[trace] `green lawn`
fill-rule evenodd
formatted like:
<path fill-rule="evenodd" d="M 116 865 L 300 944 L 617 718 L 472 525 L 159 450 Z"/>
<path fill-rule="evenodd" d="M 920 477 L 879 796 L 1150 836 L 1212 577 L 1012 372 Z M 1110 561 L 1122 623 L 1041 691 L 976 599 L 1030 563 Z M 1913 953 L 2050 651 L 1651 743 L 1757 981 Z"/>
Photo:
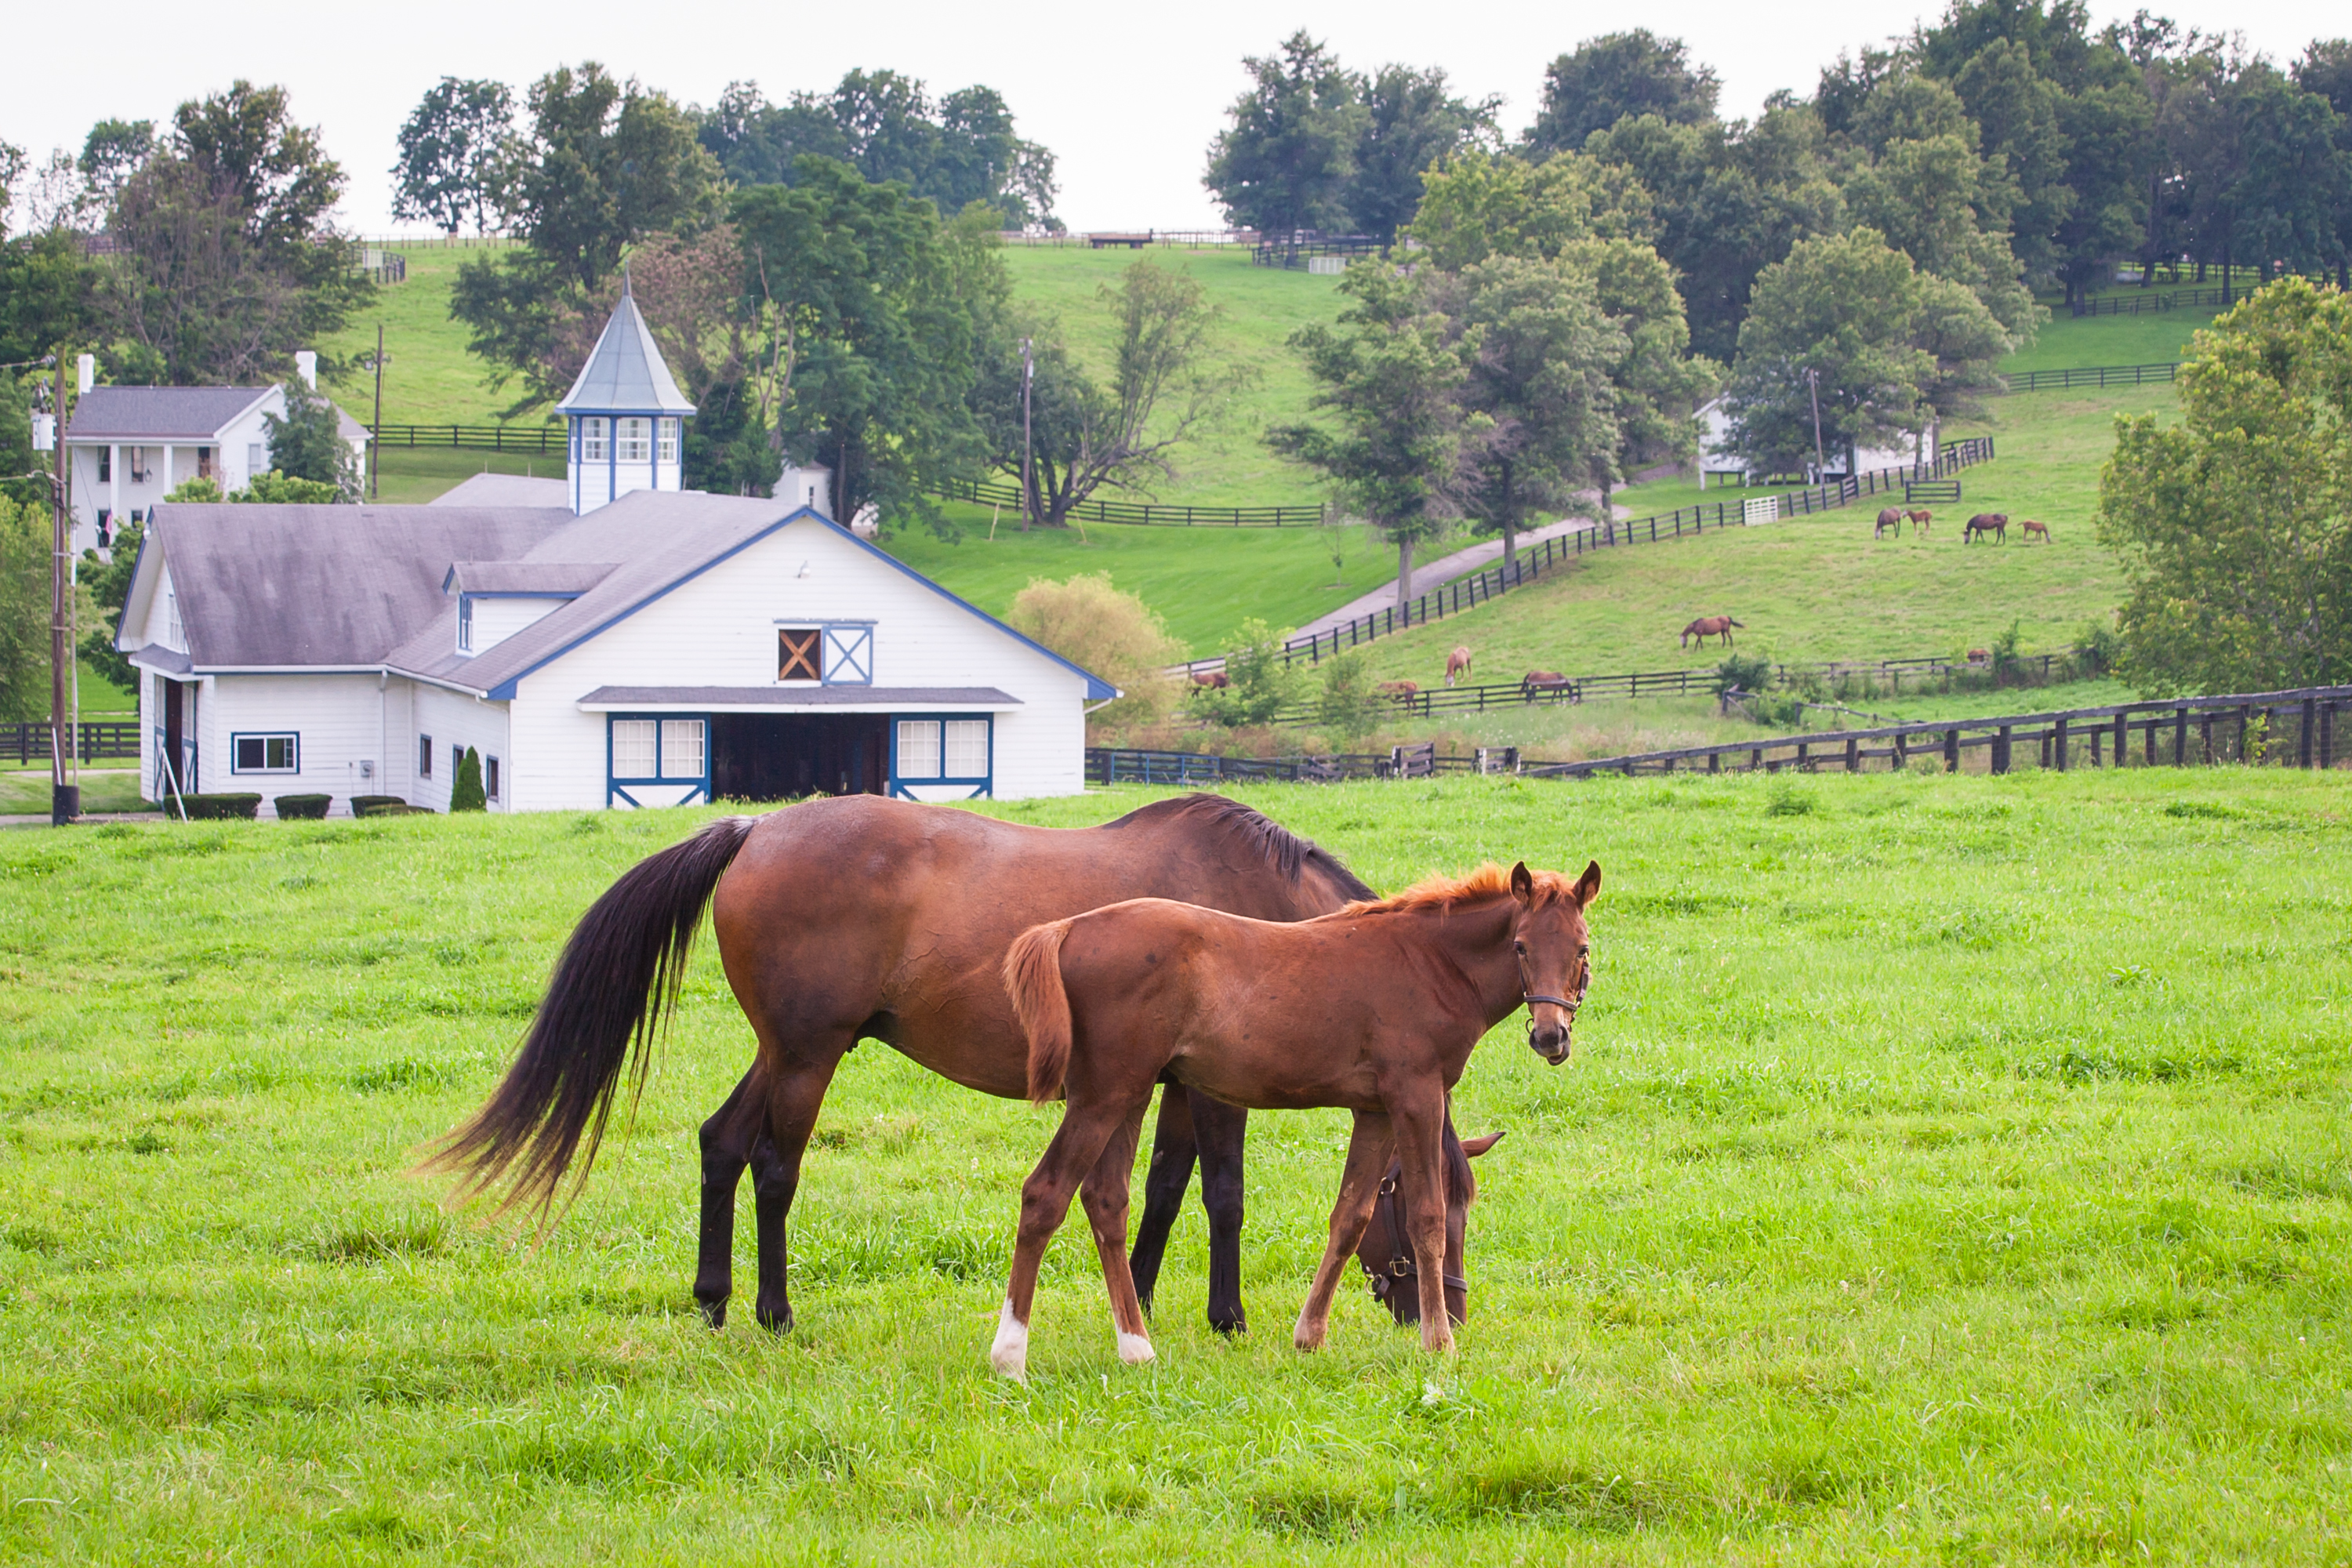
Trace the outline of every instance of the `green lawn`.
<path fill-rule="evenodd" d="M 127 765 L 123 760 L 113 759 L 83 767 L 79 777 L 82 791 L 81 808 L 84 813 L 137 812 L 150 808 L 140 794 L 140 781 L 135 764 Z M 0 815 L 46 814 L 50 810 L 51 786 L 47 762 L 31 768 L 13 767 L 0 772 Z"/>
<path fill-rule="evenodd" d="M 483 247 L 413 245 L 404 248 L 408 261 L 406 281 L 380 288 L 377 305 L 357 315 L 344 331 L 322 342 L 321 348 L 339 356 L 373 355 L 378 324 L 384 328 L 383 419 L 388 423 L 489 424 L 520 395 L 520 383 L 496 393 L 483 384 L 483 365 L 467 350 L 467 330 L 447 315 L 458 268 L 466 262 L 499 253 Z M 374 381 L 369 373 L 359 372 L 329 388 L 335 400 L 363 423 L 373 419 Z M 545 411 L 536 411 L 526 422 L 540 424 Z"/>
<path fill-rule="evenodd" d="M 2153 364 L 2180 360 L 2194 331 L 2211 324 L 2213 311 L 2186 309 L 2141 315 L 2072 318 L 2061 308 L 2042 326 L 2032 345 L 2001 362 L 2002 372 L 2112 365 Z"/>
<path fill-rule="evenodd" d="M 692 1131 L 747 1063 L 751 1037 L 707 951 L 636 1121 L 544 1245 L 518 1245 L 442 1213 L 408 1163 L 495 1082 L 561 940 L 613 877 L 708 813 L 131 827 L 0 835 L 0 1005 L 13 1046 L 0 1062 L 0 1554 L 13 1561 L 1317 1563 L 2337 1563 L 2347 1533 L 2342 1468 L 2352 1454 L 2352 1142 L 2346 1134 L 2352 777 L 2160 770 L 2098 774 L 1267 787 L 1251 797 L 1387 887 L 1489 856 L 1605 867 L 1598 977 L 1571 1065 L 1545 1068 L 1507 1022 L 1475 1058 L 1456 1096 L 1461 1128 L 1508 1135 L 1480 1164 L 1460 1358 L 1433 1363 L 1349 1279 L 1323 1353 L 1287 1346 L 1339 1168 L 1340 1117 L 1268 1113 L 1253 1123 L 1244 1284 L 1258 1331 L 1227 1345 L 1204 1329 L 1202 1221 L 1188 1213 L 1171 1252 L 1150 1369 L 1115 1362 L 1091 1249 L 1066 1228 L 1048 1258 L 1025 1390 L 985 1371 L 1018 1194 L 1056 1112 L 975 1097 L 868 1045 L 835 1083 L 793 1213 L 798 1331 L 701 1330 L 688 1298 L 698 1166 Z M 996 809 L 1043 824 L 1100 821 L 1143 798 L 1130 792 Z"/>
<path fill-rule="evenodd" d="M 562 457 L 530 457 L 467 449 L 389 447 L 381 452 L 377 500 L 385 505 L 429 502 L 473 475 L 488 472 L 561 479 L 566 474 Z"/>
<path fill-rule="evenodd" d="M 2108 616 L 2122 593 L 2119 569 L 2092 533 L 2098 473 L 2113 445 L 2113 419 L 2118 411 L 2170 411 L 2174 389 L 2166 385 L 2121 390 L 2023 395 L 1998 400 L 1987 425 L 1950 429 L 1950 436 L 1993 433 L 2000 456 L 1963 472 L 1964 504 L 1942 513 L 1928 536 L 1873 541 L 1874 507 L 1864 504 L 1776 524 L 1591 553 L 1546 581 L 1468 612 L 1369 645 L 1368 661 L 1382 679 L 1436 679 L 1453 646 L 1472 647 L 1483 679 L 1511 679 L 1531 668 L 1585 673 L 1715 666 L 1722 652 L 1678 647 L 1680 628 L 1696 616 L 1728 613 L 1746 625 L 1736 636 L 1740 650 L 1788 661 L 1922 656 L 1985 647 L 2015 619 L 2027 652 L 2063 651 L 2088 619 Z M 2014 519 L 2007 545 L 1961 544 L 1958 522 L 1978 510 L 2007 511 Z M 2025 546 L 2015 522 L 2030 516 L 2050 523 L 2052 544 Z"/>

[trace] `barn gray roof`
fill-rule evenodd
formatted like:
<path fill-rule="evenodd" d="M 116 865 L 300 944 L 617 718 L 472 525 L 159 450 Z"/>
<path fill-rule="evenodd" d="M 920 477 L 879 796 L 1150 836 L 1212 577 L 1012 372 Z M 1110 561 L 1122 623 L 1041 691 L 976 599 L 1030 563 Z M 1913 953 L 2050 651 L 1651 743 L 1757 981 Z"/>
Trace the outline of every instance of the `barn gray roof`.
<path fill-rule="evenodd" d="M 383 668 L 500 700 L 511 698 L 520 679 L 777 529 L 803 520 L 824 528 L 1086 679 L 1090 701 L 1117 696 L 1116 689 L 978 609 L 813 510 L 765 499 L 651 490 L 635 492 L 581 518 L 558 509 L 160 504 L 153 511 L 137 573 L 142 580 L 158 546 L 172 573 L 180 616 L 195 668 Z M 468 592 L 554 591 L 577 596 L 475 657 L 457 652 L 455 580 Z M 551 584 L 536 590 L 475 587 L 479 581 Z"/>
<path fill-rule="evenodd" d="M 591 356 L 556 412 L 564 415 L 619 412 L 692 416 L 697 410 L 677 387 L 633 298 L 625 274 L 623 293 Z"/>
<path fill-rule="evenodd" d="M 208 440 L 276 389 L 268 387 L 100 386 L 79 395 L 67 430 L 68 442 L 192 440 Z"/>

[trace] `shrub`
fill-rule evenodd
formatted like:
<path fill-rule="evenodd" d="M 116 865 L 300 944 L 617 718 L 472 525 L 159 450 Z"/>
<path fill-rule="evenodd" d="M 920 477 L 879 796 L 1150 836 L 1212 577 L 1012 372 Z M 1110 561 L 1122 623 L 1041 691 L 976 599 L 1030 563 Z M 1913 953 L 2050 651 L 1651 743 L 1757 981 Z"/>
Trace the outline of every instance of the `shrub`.
<path fill-rule="evenodd" d="M 2019 650 L 2021 637 L 2020 621 L 2013 619 L 2011 625 L 1992 641 L 1990 651 L 1993 678 L 1997 686 L 2021 682 L 2023 675 L 2022 660 Z"/>
<path fill-rule="evenodd" d="M 256 819 L 262 796 L 257 793 L 191 794 L 178 798 L 184 806 L 187 818 L 191 820 L 205 820 Z"/>
<path fill-rule="evenodd" d="M 486 811 L 486 801 L 480 754 L 474 748 L 464 748 L 458 757 L 448 810 L 452 813 Z"/>
<path fill-rule="evenodd" d="M 320 820 L 326 816 L 332 799 L 331 795 L 320 793 L 289 795 L 275 797 L 274 805 L 279 818 L 287 820 Z"/>
<path fill-rule="evenodd" d="M 1370 679 L 1362 653 L 1351 650 L 1326 661 L 1318 716 L 1322 725 L 1351 742 L 1371 732 L 1380 724 L 1386 704 Z"/>
<path fill-rule="evenodd" d="M 217 482 L 208 476 L 197 475 L 184 480 L 166 494 L 164 501 L 175 503 L 217 503 L 223 500 L 223 493 Z"/>
<path fill-rule="evenodd" d="M 1058 654 L 1118 687 L 1125 695 L 1096 712 L 1095 722 L 1114 728 L 1147 723 L 1166 714 L 1183 689 L 1163 671 L 1182 658 L 1184 649 L 1139 596 L 1115 589 L 1108 573 L 1081 574 L 1063 582 L 1034 578 L 1014 597 L 1006 623 Z"/>
<path fill-rule="evenodd" d="M 403 797 L 380 795 L 361 795 L 351 797 L 351 805 L 354 817 L 368 816 L 373 809 L 393 805 L 403 805 L 406 804 Z"/>
<path fill-rule="evenodd" d="M 395 799 L 373 805 L 362 810 L 355 810 L 354 816 L 381 817 L 435 814 L 432 808 L 415 805 Z"/>
<path fill-rule="evenodd" d="M 1271 723 L 1279 710 L 1296 700 L 1306 675 L 1305 669 L 1284 662 L 1281 647 L 1288 633 L 1271 628 L 1264 620 L 1253 617 L 1244 621 L 1237 632 L 1238 643 L 1225 653 L 1224 671 L 1230 683 L 1223 690 L 1203 689 L 1199 694 L 1207 715 L 1230 728 Z"/>
<path fill-rule="evenodd" d="M 1771 678 L 1771 661 L 1760 655 L 1732 654 L 1719 664 L 1716 671 L 1715 692 L 1719 696 L 1728 689 L 1738 689 L 1749 692 L 1760 692 L 1769 684 Z"/>
<path fill-rule="evenodd" d="M 2095 619 L 2086 622 L 2078 633 L 2074 652 L 2078 671 L 2084 676 L 2103 676 L 2116 669 L 2122 649 L 2123 638 L 2112 624 Z"/>
<path fill-rule="evenodd" d="M 230 502 L 268 504 L 332 504 L 343 500 L 343 493 L 336 484 L 291 476 L 274 470 L 265 474 L 254 474 L 246 488 L 230 493 L 227 499 Z"/>

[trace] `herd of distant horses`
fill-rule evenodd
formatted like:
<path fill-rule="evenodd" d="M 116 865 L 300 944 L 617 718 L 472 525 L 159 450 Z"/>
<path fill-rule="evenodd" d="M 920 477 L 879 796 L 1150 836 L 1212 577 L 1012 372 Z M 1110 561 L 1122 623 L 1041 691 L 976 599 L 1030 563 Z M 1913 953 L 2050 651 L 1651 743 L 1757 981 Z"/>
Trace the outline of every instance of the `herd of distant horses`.
<path fill-rule="evenodd" d="M 1122 1361 L 1152 1360 L 1147 1318 L 1171 1229 L 1199 1164 L 1209 1226 L 1208 1317 L 1223 1332 L 1246 1327 L 1239 1290 L 1244 1135 L 1251 1110 L 1345 1108 L 1353 1121 L 1324 1249 L 1292 1336 L 1302 1352 L 1321 1346 L 1338 1285 L 1352 1254 L 1399 1324 L 1418 1323 L 1425 1350 L 1448 1352 L 1467 1312 L 1465 1218 L 1475 1191 L 1468 1162 L 1496 1142 L 1455 1135 L 1449 1096 L 1480 1039 L 1525 1007 L 1528 1044 L 1550 1065 L 1565 1062 L 1593 973 L 1587 913 L 1601 885 L 1597 862 L 1574 879 L 1519 864 L 1430 879 L 1384 900 L 1328 851 L 1230 798 L 1195 795 L 1152 803 L 1097 828 L 1051 830 L 874 795 L 814 799 L 755 817 L 723 817 L 626 871 L 585 913 L 566 943 L 516 1058 L 484 1106 L 436 1147 L 427 1167 L 458 1173 L 457 1199 L 504 1185 L 500 1207 L 547 1216 L 587 1175 L 625 1081 L 635 1100 L 708 910 L 726 977 L 757 1041 L 751 1069 L 701 1130 L 701 1235 L 693 1294 L 713 1328 L 726 1322 L 740 1178 L 753 1172 L 759 1322 L 790 1328 L 786 1228 L 821 1104 L 837 1069 L 860 1042 L 877 1039 L 950 1080 L 991 1096 L 1065 1103 L 1060 1125 L 1023 1188 L 1006 1293 L 988 1358 L 998 1373 L 1025 1382 L 1037 1267 L 1075 1194 L 1094 1234 Z M 1129 1181 L 1142 1122 L 1156 1087 L 1160 1099 L 1140 1221 L 1129 1242 Z"/>
<path fill-rule="evenodd" d="M 1873 540 L 1892 535 L 1899 538 L 1904 522 L 1910 522 L 1916 536 L 1928 534 L 1934 518 L 1930 510 L 1906 510 L 1890 507 L 1880 510 L 1874 523 Z M 1962 526 L 1962 543 L 1967 544 L 1983 538 L 2004 544 L 2011 519 L 2007 514 L 1988 512 L 1972 515 Z M 2038 538 L 2046 543 L 2055 542 L 2048 524 L 2031 519 L 2021 521 L 2022 540 L 2028 543 Z"/>

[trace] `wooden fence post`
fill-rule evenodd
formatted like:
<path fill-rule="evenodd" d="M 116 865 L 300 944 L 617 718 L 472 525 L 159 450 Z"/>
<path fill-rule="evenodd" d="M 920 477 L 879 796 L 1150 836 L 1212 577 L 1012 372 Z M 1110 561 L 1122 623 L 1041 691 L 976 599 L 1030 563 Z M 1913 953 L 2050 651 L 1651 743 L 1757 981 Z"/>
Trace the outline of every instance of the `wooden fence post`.
<path fill-rule="evenodd" d="M 2216 762 L 2212 737 L 2213 717 L 2211 710 L 2208 710 L 2200 714 L 2201 760 L 2203 765 L 2211 766 Z"/>
<path fill-rule="evenodd" d="M 1960 731 L 1956 727 L 1947 730 L 1944 746 L 1944 761 L 1948 773 L 1955 773 L 1959 770 L 1960 757 Z"/>
<path fill-rule="evenodd" d="M 2334 765 L 2334 739 L 2335 719 L 2337 704 L 2331 699 L 2321 706 L 2319 737 L 2319 768 L 2329 771 Z"/>
<path fill-rule="evenodd" d="M 2068 770 L 2068 721 L 2062 716 L 2054 721 L 2045 752 L 2055 750 L 2054 770 L 2062 773 Z M 2051 765 L 2045 759 L 2045 766 Z"/>
<path fill-rule="evenodd" d="M 2185 756 L 2189 721 L 2189 708 L 2185 703 L 2176 709 L 2173 765 L 2179 767 L 2186 765 Z"/>
<path fill-rule="evenodd" d="M 2306 769 L 2314 768 L 2315 761 L 2315 734 L 2317 720 L 2317 699 L 2306 697 L 2302 703 L 2298 766 Z"/>
<path fill-rule="evenodd" d="M 1858 739 L 1850 737 L 1847 742 L 1845 756 L 1846 770 L 1850 774 L 1861 772 L 1859 742 Z"/>
<path fill-rule="evenodd" d="M 1993 752 L 1990 770 L 1994 774 L 2005 774 L 2010 771 L 2011 744 L 2011 727 L 2005 724 L 1999 727 L 1993 744 Z"/>
<path fill-rule="evenodd" d="M 2128 742 L 2127 715 L 2120 712 L 2115 716 L 2113 744 L 2114 765 L 2118 768 L 2125 767 Z"/>

